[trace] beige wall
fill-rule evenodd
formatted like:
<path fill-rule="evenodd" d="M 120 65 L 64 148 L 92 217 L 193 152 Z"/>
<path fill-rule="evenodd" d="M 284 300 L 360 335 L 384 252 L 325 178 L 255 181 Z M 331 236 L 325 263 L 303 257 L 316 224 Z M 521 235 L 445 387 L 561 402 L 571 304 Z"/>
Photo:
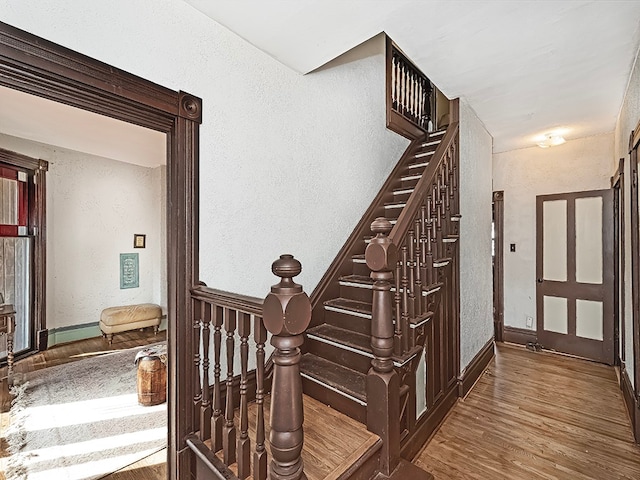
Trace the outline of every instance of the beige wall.
<path fill-rule="evenodd" d="M 180 0 L 154 0 L 95 2 L 89 7 L 84 0 L 26 2 L 6 0 L 2 8 L 3 21 L 170 88 L 185 91 L 203 98 L 203 122 L 200 132 L 200 270 L 202 280 L 214 288 L 263 297 L 275 281 L 269 266 L 282 253 L 293 253 L 304 265 L 298 280 L 311 293 L 409 143 L 385 128 L 384 40 L 380 36 L 314 72 L 303 76 L 294 72 Z"/>
<path fill-rule="evenodd" d="M 567 141 L 564 145 L 545 149 L 534 147 L 493 154 L 493 191 L 504 190 L 504 325 L 526 329 L 526 317 L 533 317 L 532 329 L 536 330 L 536 195 L 596 190 L 609 188 L 614 161 L 613 133 Z M 510 252 L 509 245 L 516 243 L 516 252 Z"/>
<path fill-rule="evenodd" d="M 460 105 L 460 211 L 462 215 L 460 229 L 460 367 L 462 371 L 493 335 L 492 308 L 493 304 L 492 293 L 491 231 L 492 215 L 491 211 L 492 195 L 492 138 L 471 107 L 461 100 Z"/>

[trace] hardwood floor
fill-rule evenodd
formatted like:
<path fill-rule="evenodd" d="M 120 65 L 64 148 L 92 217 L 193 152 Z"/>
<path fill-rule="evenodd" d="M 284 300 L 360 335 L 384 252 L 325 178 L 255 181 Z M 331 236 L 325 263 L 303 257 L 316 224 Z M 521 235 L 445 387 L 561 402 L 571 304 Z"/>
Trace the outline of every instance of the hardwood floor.
<path fill-rule="evenodd" d="M 17 376 L 33 371 L 65 363 L 81 360 L 90 356 L 98 356 L 112 351 L 142 346 L 166 340 L 166 330 L 155 335 L 152 329 L 122 333 L 115 335 L 111 346 L 103 337 L 98 337 L 54 346 L 50 349 L 20 360 L 15 363 L 14 371 Z M 104 478 L 111 480 L 126 480 L 130 479 L 143 480 L 164 480 L 166 476 L 166 448 L 159 452 L 136 463 Z M 9 420 L 8 411 L 11 399 L 6 379 L 6 366 L 0 370 L 0 377 L 2 381 L 0 387 L 0 432 L 4 431 L 8 425 Z M 8 456 L 6 441 L 1 436 L 0 441 L 0 468 L 3 464 L 2 460 Z M 5 480 L 4 472 L 0 469 L 0 480 Z"/>
<path fill-rule="evenodd" d="M 535 353 L 516 346 L 498 343 L 496 358 L 466 399 L 456 405 L 441 428 L 417 456 L 414 463 L 432 473 L 437 480 L 470 479 L 584 479 L 640 479 L 640 447 L 634 444 L 630 425 L 614 369 L 604 365 L 544 352 Z"/>

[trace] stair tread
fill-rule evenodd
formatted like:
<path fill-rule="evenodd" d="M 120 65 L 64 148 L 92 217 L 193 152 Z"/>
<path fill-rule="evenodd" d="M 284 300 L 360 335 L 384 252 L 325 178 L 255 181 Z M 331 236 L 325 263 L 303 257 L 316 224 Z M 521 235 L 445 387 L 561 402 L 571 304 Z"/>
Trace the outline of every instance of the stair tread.
<path fill-rule="evenodd" d="M 317 336 L 327 340 L 335 342 L 369 354 L 372 352 L 370 344 L 371 340 L 370 336 L 324 323 L 307 330 L 308 334 Z"/>
<path fill-rule="evenodd" d="M 356 283 L 366 285 L 373 285 L 373 279 L 370 278 L 372 277 L 361 275 L 346 275 L 339 278 L 340 281 L 347 282 Z"/>
<path fill-rule="evenodd" d="M 324 306 L 330 306 L 360 313 L 367 314 L 371 314 L 372 310 L 372 305 L 369 303 L 349 299 L 345 298 L 336 298 L 324 302 Z"/>
<path fill-rule="evenodd" d="M 366 375 L 310 353 L 305 353 L 301 359 L 300 366 L 302 373 L 306 374 L 328 385 L 360 400 L 366 403 Z"/>

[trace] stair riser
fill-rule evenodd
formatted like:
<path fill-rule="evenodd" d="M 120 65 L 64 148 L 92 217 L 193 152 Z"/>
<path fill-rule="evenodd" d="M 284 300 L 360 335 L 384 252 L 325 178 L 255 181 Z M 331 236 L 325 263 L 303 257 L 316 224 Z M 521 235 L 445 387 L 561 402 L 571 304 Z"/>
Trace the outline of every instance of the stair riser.
<path fill-rule="evenodd" d="M 419 179 L 415 179 L 411 180 L 405 180 L 400 182 L 399 188 L 411 188 L 415 187 L 418 182 Z M 395 212 L 398 213 L 399 213 L 399 211 Z"/>
<path fill-rule="evenodd" d="M 371 327 L 371 320 L 332 311 L 325 311 L 325 323 L 341 328 L 349 330 L 368 335 L 370 335 Z"/>
<path fill-rule="evenodd" d="M 305 342 L 310 353 L 327 359 L 337 364 L 347 366 L 352 369 L 366 374 L 371 366 L 371 358 L 357 353 L 309 338 Z"/>
<path fill-rule="evenodd" d="M 353 286 L 347 286 L 340 284 L 340 296 L 343 298 L 348 298 L 368 303 L 372 303 L 372 289 Z"/>
<path fill-rule="evenodd" d="M 358 263 L 352 262 L 353 266 L 353 271 L 351 272 L 355 275 L 359 275 L 368 276 L 372 273 L 371 272 L 370 270 L 365 263 Z"/>
<path fill-rule="evenodd" d="M 356 402 L 327 388 L 320 384 L 303 377 L 302 379 L 303 391 L 304 393 L 358 421 L 366 425 L 366 406 L 363 406 Z"/>

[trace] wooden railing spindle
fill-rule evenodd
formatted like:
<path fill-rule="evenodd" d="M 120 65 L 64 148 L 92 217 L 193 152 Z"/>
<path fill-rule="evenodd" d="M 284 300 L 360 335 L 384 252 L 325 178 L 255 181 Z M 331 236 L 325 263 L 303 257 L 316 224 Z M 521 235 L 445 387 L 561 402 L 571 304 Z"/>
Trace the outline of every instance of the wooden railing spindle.
<path fill-rule="evenodd" d="M 248 370 L 249 348 L 248 339 L 251 332 L 251 315 L 243 312 L 238 312 L 237 316 L 238 322 L 238 333 L 240 336 L 240 351 L 241 367 L 240 390 L 240 433 L 237 444 L 238 479 L 242 480 L 250 476 L 250 462 L 251 444 L 248 432 Z"/>
<path fill-rule="evenodd" d="M 265 446 L 264 394 L 265 370 L 265 351 L 264 349 L 267 338 L 267 332 L 262 319 L 258 317 L 254 317 L 254 340 L 256 344 L 256 406 L 257 410 L 256 417 L 256 441 L 253 466 L 253 476 L 254 480 L 266 480 L 267 476 L 267 452 Z"/>
<path fill-rule="evenodd" d="M 413 263 L 415 255 L 415 235 L 414 230 L 409 230 L 407 242 L 408 246 L 408 282 L 409 292 L 408 296 L 409 306 L 408 312 L 409 314 L 409 318 L 415 318 L 417 309 L 416 305 L 415 276 L 415 268 Z"/>
<path fill-rule="evenodd" d="M 194 391 L 193 402 L 196 409 L 202 400 L 202 390 L 200 380 L 200 357 L 201 333 L 200 308 L 199 301 L 194 300 L 193 305 L 194 318 L 192 324 L 192 337 L 193 345 L 195 346 L 193 358 Z"/>
<path fill-rule="evenodd" d="M 227 366 L 225 418 L 225 422 L 223 430 L 223 456 L 225 464 L 230 465 L 236 462 L 236 430 L 234 420 L 233 387 L 234 359 L 234 340 L 237 318 L 237 313 L 225 308 L 226 351 Z"/>
<path fill-rule="evenodd" d="M 421 238 L 422 227 L 421 218 L 416 218 L 414 231 L 416 232 L 415 249 L 413 260 L 414 279 L 415 285 L 414 289 L 417 296 L 415 303 L 415 315 L 418 316 L 422 315 L 423 310 L 422 305 L 422 279 L 421 250 L 422 242 Z"/>
<path fill-rule="evenodd" d="M 409 307 L 409 282 L 408 273 L 409 269 L 408 260 L 408 253 L 407 246 L 405 245 L 401 247 L 402 275 L 401 281 L 402 287 L 402 311 L 400 320 L 402 336 L 406 337 L 408 333 L 408 328 L 410 316 Z M 404 337 L 402 340 L 401 353 L 404 353 L 403 349 L 404 347 Z"/>
<path fill-rule="evenodd" d="M 402 347 L 402 322 L 400 321 L 402 314 L 402 284 L 401 286 L 402 268 L 400 262 L 397 262 L 395 269 L 395 290 L 394 297 L 395 319 L 396 319 L 394 327 L 394 354 L 401 355 Z"/>
<path fill-rule="evenodd" d="M 209 369 L 210 361 L 209 356 L 210 334 L 211 312 L 211 306 L 204 302 L 200 302 L 200 313 L 202 321 L 202 337 L 203 359 L 202 366 L 203 370 L 202 381 L 202 399 L 200 411 L 200 439 L 204 441 L 210 438 L 211 434 L 211 411 L 209 373 Z"/>
<path fill-rule="evenodd" d="M 224 421 L 222 409 L 221 390 L 221 364 L 220 360 L 221 350 L 221 331 L 224 315 L 224 311 L 222 307 L 214 306 L 212 322 L 214 327 L 214 377 L 213 400 L 213 416 L 211 420 L 211 440 L 213 453 L 222 450 L 222 432 Z"/>

